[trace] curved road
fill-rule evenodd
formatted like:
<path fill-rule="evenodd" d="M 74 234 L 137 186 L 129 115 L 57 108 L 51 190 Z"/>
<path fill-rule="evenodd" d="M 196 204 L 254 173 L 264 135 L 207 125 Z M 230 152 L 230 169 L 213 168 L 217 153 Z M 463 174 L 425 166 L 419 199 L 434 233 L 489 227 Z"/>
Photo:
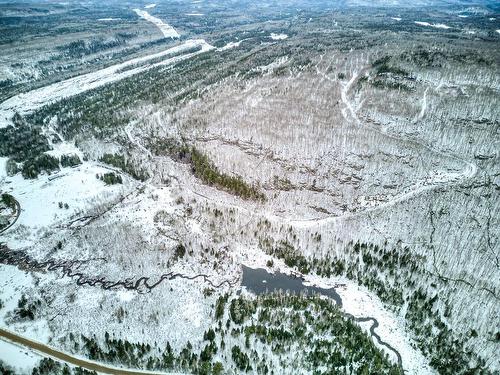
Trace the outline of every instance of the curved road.
<path fill-rule="evenodd" d="M 7 226 L 1 230 L 0 229 L 0 234 L 4 233 L 16 223 L 19 217 L 21 212 L 21 208 L 19 203 L 11 194 L 12 199 L 14 199 L 15 205 L 16 206 L 15 211 L 15 217 L 13 221 Z"/>
<path fill-rule="evenodd" d="M 44 356 L 52 358 L 72 365 L 81 367 L 88 370 L 106 374 L 121 375 L 163 375 L 168 374 L 163 372 L 157 372 L 142 370 L 137 370 L 120 368 L 85 359 L 71 355 L 39 342 L 30 339 L 8 330 L 0 328 L 0 339 L 16 345 L 28 348 Z"/>

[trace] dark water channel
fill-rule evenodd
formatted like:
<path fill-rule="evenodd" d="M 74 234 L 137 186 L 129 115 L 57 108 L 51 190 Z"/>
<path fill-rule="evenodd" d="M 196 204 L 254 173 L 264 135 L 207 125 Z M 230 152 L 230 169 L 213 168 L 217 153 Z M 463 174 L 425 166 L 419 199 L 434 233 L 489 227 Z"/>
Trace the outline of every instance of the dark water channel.
<path fill-rule="evenodd" d="M 247 267 L 243 265 L 243 273 L 242 286 L 246 287 L 248 290 L 258 295 L 267 293 L 271 293 L 279 290 L 286 291 L 297 294 L 320 294 L 332 298 L 340 308 L 342 306 L 342 300 L 334 288 L 330 288 L 326 289 L 313 286 L 306 286 L 300 277 L 285 274 L 277 272 L 273 274 L 264 269 L 260 268 L 255 269 Z"/>

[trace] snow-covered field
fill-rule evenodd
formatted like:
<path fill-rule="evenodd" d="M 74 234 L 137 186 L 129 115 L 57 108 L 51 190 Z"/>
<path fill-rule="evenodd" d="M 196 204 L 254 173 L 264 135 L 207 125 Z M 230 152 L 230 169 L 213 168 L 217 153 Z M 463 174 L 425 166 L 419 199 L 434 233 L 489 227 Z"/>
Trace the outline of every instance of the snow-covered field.
<path fill-rule="evenodd" d="M 32 350 L 15 345 L 6 341 L 0 340 L 0 360 L 15 370 L 17 374 L 30 374 L 32 370 L 43 357 L 43 356 L 36 354 Z"/>
<path fill-rule="evenodd" d="M 83 212 L 87 208 L 94 206 L 99 202 L 107 202 L 123 194 L 130 188 L 127 184 L 132 184 L 131 180 L 124 176 L 125 185 L 119 185 L 106 186 L 104 182 L 96 178 L 96 174 L 103 174 L 109 172 L 108 168 L 92 162 L 86 162 L 74 168 L 63 168 L 55 174 L 41 176 L 34 180 L 25 179 L 19 174 L 4 179 L 3 191 L 12 193 L 21 205 L 21 214 L 15 225 L 3 236 L 8 245 L 13 247 L 28 246 L 38 239 L 40 230 L 52 227 L 55 223 L 64 223 L 71 217 Z M 59 203 L 67 204 L 69 208 L 60 207 Z"/>
<path fill-rule="evenodd" d="M 230 49 L 239 47 L 242 41 L 237 41 L 239 42 L 230 42 L 225 45 L 217 50 L 221 51 L 224 51 Z"/>
<path fill-rule="evenodd" d="M 285 34 L 280 33 L 282 34 L 271 33 L 270 36 L 271 39 L 274 40 L 283 40 L 288 38 L 288 36 L 289 35 Z"/>

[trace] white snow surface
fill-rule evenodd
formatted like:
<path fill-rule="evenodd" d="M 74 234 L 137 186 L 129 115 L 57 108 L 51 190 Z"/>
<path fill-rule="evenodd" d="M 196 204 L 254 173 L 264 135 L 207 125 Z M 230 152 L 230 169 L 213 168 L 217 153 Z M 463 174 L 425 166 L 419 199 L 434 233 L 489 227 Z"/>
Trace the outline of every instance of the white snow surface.
<path fill-rule="evenodd" d="M 228 43 L 224 46 L 218 49 L 218 51 L 223 51 L 234 48 L 239 47 L 242 41 L 237 41 L 239 42 L 230 42 Z"/>
<path fill-rule="evenodd" d="M 444 24 L 432 24 L 428 22 L 416 21 L 415 20 L 415 24 L 422 26 L 437 28 L 442 29 L 450 29 L 450 27 Z"/>
<path fill-rule="evenodd" d="M 185 15 L 190 16 L 202 16 L 205 14 L 201 13 L 188 13 Z"/>
<path fill-rule="evenodd" d="M 51 337 L 51 333 L 46 319 L 38 319 L 34 321 L 27 321 L 15 322 L 10 321 L 7 328 L 7 321 L 17 307 L 17 303 L 23 293 L 29 296 L 29 292 L 35 284 L 35 278 L 30 274 L 19 269 L 15 266 L 0 264 L 0 298 L 3 302 L 4 306 L 0 311 L 0 326 L 30 338 L 44 343 L 48 343 Z M 7 350 L 14 354 L 21 354 L 13 348 L 7 348 Z M 17 362 L 17 365 L 31 361 L 35 359 L 26 357 L 26 362 Z M 2 355 L 3 351 L 2 346 L 0 346 L 0 359 L 3 359 Z M 52 280 L 53 276 L 51 275 L 46 277 Z"/>
<path fill-rule="evenodd" d="M 6 341 L 0 340 L 0 360 L 4 362 L 7 365 L 14 369 L 16 374 L 27 374 L 31 373 L 32 369 L 37 365 L 38 361 L 42 359 L 42 357 L 30 350 L 22 348 L 16 345 Z"/>
<path fill-rule="evenodd" d="M 7 176 L 6 171 L 6 165 L 8 158 L 9 157 L 0 157 L 0 182 L 3 182 L 2 179 L 6 177 Z M 2 184 L 2 192 L 3 190 L 3 183 Z"/>
<path fill-rule="evenodd" d="M 110 186 L 96 178 L 96 174 L 103 174 L 109 172 L 109 169 L 96 163 L 86 162 L 75 168 L 63 168 L 58 172 L 51 175 L 42 175 L 33 180 L 25 179 L 19 174 L 5 179 L 4 190 L 13 194 L 19 202 L 22 210 L 18 220 L 5 236 L 7 244 L 14 247 L 29 245 L 38 235 L 39 229 L 46 228 L 71 216 L 100 201 L 104 202 L 120 195 L 127 186 L 127 181 L 132 181 L 124 176 L 124 185 L 119 184 Z M 20 227 L 30 229 L 29 234 L 24 233 L 17 233 L 14 229 Z M 59 202 L 68 204 L 68 209 L 59 208 Z"/>
<path fill-rule="evenodd" d="M 390 18 L 397 21 L 401 21 L 403 19 L 399 17 L 392 17 Z"/>
<path fill-rule="evenodd" d="M 283 40 L 288 38 L 288 35 L 286 34 L 281 34 L 271 33 L 270 38 L 274 40 Z"/>
<path fill-rule="evenodd" d="M 154 3 L 146 5 L 143 7 L 146 9 L 151 9 L 156 7 L 156 4 Z"/>
<path fill-rule="evenodd" d="M 122 19 L 119 18 L 101 18 L 97 20 L 100 21 L 107 22 L 112 21 L 117 21 Z"/>
<path fill-rule="evenodd" d="M 169 24 L 165 23 L 160 19 L 151 15 L 146 11 L 139 9 L 134 9 L 134 10 L 138 16 L 154 24 L 163 34 L 165 38 L 179 38 L 180 34 L 171 26 Z"/>

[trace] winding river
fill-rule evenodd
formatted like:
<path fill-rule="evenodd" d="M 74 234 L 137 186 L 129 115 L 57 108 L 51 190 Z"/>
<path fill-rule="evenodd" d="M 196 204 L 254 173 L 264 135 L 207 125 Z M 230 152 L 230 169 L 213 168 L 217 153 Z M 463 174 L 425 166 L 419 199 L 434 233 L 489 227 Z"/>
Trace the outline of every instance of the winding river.
<path fill-rule="evenodd" d="M 190 280 L 201 279 L 214 288 L 219 288 L 225 285 L 229 287 L 234 286 L 239 282 L 238 278 L 232 281 L 224 280 L 219 283 L 214 283 L 207 274 L 186 275 L 172 272 L 165 273 L 157 277 L 143 276 L 136 278 L 128 278 L 121 280 L 110 280 L 105 276 L 88 276 L 81 272 L 74 270 L 79 268 L 82 264 L 87 263 L 91 260 L 82 261 L 78 260 L 52 260 L 38 261 L 22 251 L 18 251 L 10 250 L 5 244 L 0 244 L 0 264 L 14 265 L 22 269 L 26 269 L 32 271 L 54 271 L 59 270 L 65 276 L 75 279 L 77 285 L 86 285 L 100 287 L 105 290 L 116 289 L 121 287 L 127 290 L 134 290 L 140 293 L 149 292 L 165 281 L 179 278 Z M 106 261 L 102 259 L 91 259 L 94 261 Z"/>

